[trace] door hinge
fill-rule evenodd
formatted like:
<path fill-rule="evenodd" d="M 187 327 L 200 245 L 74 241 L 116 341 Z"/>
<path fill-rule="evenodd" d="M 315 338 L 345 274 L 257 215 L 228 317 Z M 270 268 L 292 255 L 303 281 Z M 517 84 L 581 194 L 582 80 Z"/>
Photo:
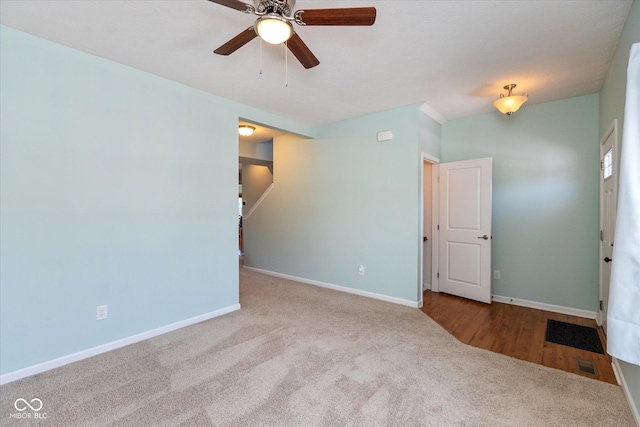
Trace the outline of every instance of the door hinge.
<path fill-rule="evenodd" d="M 438 175 L 437 180 L 437 182 L 440 183 L 440 178 Z"/>
<path fill-rule="evenodd" d="M 602 160 L 600 160 L 600 169 L 603 170 L 604 170 L 604 161 Z"/>
<path fill-rule="evenodd" d="M 600 311 L 603 311 L 604 305 L 603 307 L 603 302 L 601 299 L 599 302 L 599 307 Z"/>
<path fill-rule="evenodd" d="M 603 230 L 600 230 L 600 241 L 604 241 L 603 236 Z"/>
<path fill-rule="evenodd" d="M 439 223 L 437 226 L 437 230 L 439 230 Z"/>
<path fill-rule="evenodd" d="M 436 276 L 438 279 L 439 277 L 439 271 Z"/>

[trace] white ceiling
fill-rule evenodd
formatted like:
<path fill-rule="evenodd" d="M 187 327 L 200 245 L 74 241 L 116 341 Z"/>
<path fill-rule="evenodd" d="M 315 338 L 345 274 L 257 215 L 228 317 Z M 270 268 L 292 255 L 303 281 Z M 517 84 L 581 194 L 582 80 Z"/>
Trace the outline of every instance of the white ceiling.
<path fill-rule="evenodd" d="M 261 75 L 259 39 L 254 40 L 228 57 L 212 54 L 213 50 L 253 24 L 255 17 L 205 0 L 141 1 L 100 0 L 96 1 L 68 1 L 0 0 L 0 22 L 5 25 L 239 102 L 310 124 L 328 123 L 414 103 L 425 103 L 447 120 L 494 110 L 492 104 L 507 83 L 517 83 L 516 94 L 528 91 L 530 104 L 599 92 L 631 4 L 631 0 L 439 1 L 345 1 L 299 0 L 294 9 L 371 6 L 377 8 L 377 21 L 372 27 L 294 27 L 320 61 L 319 66 L 306 71 L 291 54 L 288 58 L 288 84 L 285 88 L 285 48 L 263 44 Z"/>

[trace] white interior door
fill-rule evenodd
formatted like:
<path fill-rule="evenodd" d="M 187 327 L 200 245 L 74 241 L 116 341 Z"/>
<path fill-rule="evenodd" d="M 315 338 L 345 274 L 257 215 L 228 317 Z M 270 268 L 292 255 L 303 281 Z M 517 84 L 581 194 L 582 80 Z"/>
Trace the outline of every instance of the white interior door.
<path fill-rule="evenodd" d="M 600 305 L 598 315 L 603 329 L 606 334 L 606 326 L 607 309 L 611 271 L 611 264 L 613 249 L 616 212 L 617 186 L 617 129 L 617 123 L 614 121 L 602 140 L 600 147 L 601 164 L 600 179 L 600 293 Z"/>
<path fill-rule="evenodd" d="M 491 304 L 491 213 L 492 191 L 492 158 L 484 158 L 440 164 L 439 219 L 439 262 L 439 291 Z"/>

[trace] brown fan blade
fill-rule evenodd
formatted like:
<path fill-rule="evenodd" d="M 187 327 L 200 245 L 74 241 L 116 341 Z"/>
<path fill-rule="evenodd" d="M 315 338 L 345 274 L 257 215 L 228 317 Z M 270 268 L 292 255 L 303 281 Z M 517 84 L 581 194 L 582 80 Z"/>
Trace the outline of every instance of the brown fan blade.
<path fill-rule="evenodd" d="M 295 32 L 292 37 L 286 42 L 288 48 L 306 69 L 309 69 L 318 65 L 319 61 L 307 46 Z"/>
<path fill-rule="evenodd" d="M 229 7 L 241 11 L 251 13 L 255 10 L 253 6 L 238 0 L 208 0 L 214 3 Z"/>
<path fill-rule="evenodd" d="M 373 7 L 363 7 L 359 8 L 347 8 L 325 9 L 299 10 L 295 12 L 296 22 L 300 21 L 305 25 L 345 26 L 370 26 L 375 22 L 376 16 L 376 9 Z"/>
<path fill-rule="evenodd" d="M 229 55 L 252 40 L 257 37 L 257 33 L 255 32 L 254 27 L 250 27 L 233 38 L 215 50 L 214 53 L 222 55 Z"/>

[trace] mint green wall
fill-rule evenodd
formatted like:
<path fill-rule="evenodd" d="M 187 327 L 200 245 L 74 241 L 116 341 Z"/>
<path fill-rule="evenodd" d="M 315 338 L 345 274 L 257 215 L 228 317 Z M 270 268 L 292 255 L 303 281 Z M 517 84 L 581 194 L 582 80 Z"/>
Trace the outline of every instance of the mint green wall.
<path fill-rule="evenodd" d="M 418 113 L 419 139 L 419 148 L 421 152 L 429 154 L 433 157 L 440 158 L 441 156 L 441 148 L 442 126 L 423 112 L 419 111 Z"/>
<path fill-rule="evenodd" d="M 238 155 L 237 118 L 253 118 L 299 134 L 313 135 L 313 128 L 245 106 L 2 26 L 0 37 L 1 132 L 0 245 L 0 369 L 3 374 L 226 307 L 238 304 L 237 211 Z M 96 307 L 107 303 L 109 319 L 96 322 Z"/>
<path fill-rule="evenodd" d="M 306 140 L 292 136 L 278 137 L 274 140 L 274 190 L 246 223 L 245 265 L 285 274 L 414 301 L 418 298 L 419 193 L 420 167 L 418 105 L 412 105 L 319 127 L 318 139 Z M 393 131 L 393 140 L 382 142 L 376 141 L 377 131 Z M 358 263 L 365 265 L 365 276 L 359 276 L 357 272 Z"/>
<path fill-rule="evenodd" d="M 618 143 L 622 141 L 626 92 L 627 70 L 630 49 L 632 44 L 640 42 L 640 4 L 637 0 L 633 3 L 610 67 L 600 93 L 600 134 L 601 138 L 614 119 L 618 119 Z M 640 366 L 634 365 L 620 361 L 620 366 L 636 407 L 640 412 Z"/>
<path fill-rule="evenodd" d="M 580 97 L 524 107 L 510 118 L 497 112 L 450 121 L 443 126 L 442 160 L 446 162 L 485 157 L 493 157 L 493 237 L 492 268 L 501 270 L 501 280 L 493 281 L 493 294 L 596 312 L 598 297 L 598 95 L 589 95 Z"/>
<path fill-rule="evenodd" d="M 253 142 L 240 140 L 239 145 L 239 156 L 244 157 L 269 161 L 273 161 L 273 141 L 271 140 L 259 142 Z"/>
<path fill-rule="evenodd" d="M 271 168 L 263 165 L 243 164 L 242 167 L 242 197 L 245 204 L 243 208 L 243 216 L 246 216 L 267 189 L 273 182 L 273 176 Z"/>

